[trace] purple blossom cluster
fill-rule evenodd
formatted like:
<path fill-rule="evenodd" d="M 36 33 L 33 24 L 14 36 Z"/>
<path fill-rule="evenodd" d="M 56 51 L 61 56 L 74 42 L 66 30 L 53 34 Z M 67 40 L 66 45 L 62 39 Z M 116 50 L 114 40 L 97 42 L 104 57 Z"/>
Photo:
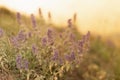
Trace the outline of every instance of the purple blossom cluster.
<path fill-rule="evenodd" d="M 38 48 L 34 43 L 32 46 L 32 53 L 35 55 L 39 54 L 38 53 Z"/>
<path fill-rule="evenodd" d="M 19 53 L 16 57 L 16 65 L 18 69 L 23 69 L 28 70 L 28 65 L 29 63 L 27 59 L 23 59 L 21 55 Z"/>
<path fill-rule="evenodd" d="M 19 53 L 16 57 L 16 65 L 18 69 L 23 69 L 28 70 L 28 67 L 29 63 L 27 59 L 23 59 L 21 55 Z"/>
<path fill-rule="evenodd" d="M 81 62 L 78 60 L 81 60 L 81 56 L 85 55 L 83 54 L 86 53 L 89 47 L 88 48 L 89 45 L 90 33 L 88 30 L 88 33 L 81 38 L 83 39 L 77 40 L 75 35 L 72 33 L 70 33 L 69 37 L 68 35 L 69 39 L 66 41 L 65 42 L 64 46 L 65 44 L 67 48 L 67 54 L 65 49 L 64 51 L 64 47 L 63 49 L 63 53 L 66 53 L 61 56 L 59 55 L 62 53 L 54 52 L 53 59 L 51 59 L 55 61 L 56 60 L 60 61 L 61 58 L 63 61 L 63 63 L 65 63 L 67 59 L 68 62 L 72 62 L 76 61 L 77 62 Z M 72 52 L 69 52 L 70 51 Z"/>
<path fill-rule="evenodd" d="M 24 33 L 25 32 L 21 30 L 17 35 L 18 36 L 12 36 L 10 39 L 11 44 L 15 47 L 17 48 L 21 47 L 19 46 L 23 44 L 20 43 L 24 43 L 26 41 L 27 37 L 28 36 Z"/>

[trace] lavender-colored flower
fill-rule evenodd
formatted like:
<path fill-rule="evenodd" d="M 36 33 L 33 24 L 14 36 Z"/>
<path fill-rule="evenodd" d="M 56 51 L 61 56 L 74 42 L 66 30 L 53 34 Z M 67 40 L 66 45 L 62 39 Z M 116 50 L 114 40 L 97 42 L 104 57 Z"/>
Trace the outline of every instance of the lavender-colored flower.
<path fill-rule="evenodd" d="M 35 17 L 32 13 L 31 15 L 31 19 L 33 27 L 34 28 L 36 28 L 37 25 Z"/>
<path fill-rule="evenodd" d="M 0 39 L 2 37 L 4 33 L 2 29 L 0 27 Z"/>
<path fill-rule="evenodd" d="M 17 17 L 17 21 L 20 25 L 21 23 L 21 15 L 18 11 L 16 17 Z"/>
<path fill-rule="evenodd" d="M 20 46 L 20 45 L 16 37 L 12 37 L 10 38 L 10 42 L 15 48 L 19 48 Z"/>
<path fill-rule="evenodd" d="M 71 60 L 75 60 L 75 53 L 72 51 L 70 55 L 71 59 Z"/>
<path fill-rule="evenodd" d="M 70 40 L 73 41 L 75 40 L 75 36 L 72 32 L 70 35 Z"/>
<path fill-rule="evenodd" d="M 29 63 L 27 59 L 24 59 L 24 69 L 27 70 L 28 70 Z"/>
<path fill-rule="evenodd" d="M 18 69 L 22 69 L 22 57 L 19 53 L 16 57 L 16 65 Z"/>
<path fill-rule="evenodd" d="M 45 37 L 43 37 L 41 43 L 42 41 L 42 46 L 46 46 L 47 42 L 47 38 Z"/>
<path fill-rule="evenodd" d="M 21 31 L 19 32 L 17 37 L 18 41 L 23 41 L 23 43 L 26 39 L 26 34 L 24 34 L 24 31 Z"/>
<path fill-rule="evenodd" d="M 58 60 L 59 56 L 59 51 L 58 50 L 54 50 L 54 54 L 52 58 L 52 60 L 55 60 L 53 61 Z"/>
<path fill-rule="evenodd" d="M 35 56 L 38 52 L 38 49 L 36 45 L 34 43 L 32 46 L 32 52 Z"/>
<path fill-rule="evenodd" d="M 84 44 L 84 40 L 80 40 L 78 41 L 78 45 L 81 49 L 82 48 Z"/>
<path fill-rule="evenodd" d="M 75 55 L 73 51 L 72 50 L 71 54 L 65 55 L 65 59 L 68 61 L 72 61 L 75 60 Z"/>
<path fill-rule="evenodd" d="M 43 18 L 42 12 L 40 7 L 39 9 L 39 12 L 40 18 Z"/>
<path fill-rule="evenodd" d="M 48 38 L 51 39 L 52 37 L 52 30 L 50 29 L 48 29 L 47 34 Z"/>
<path fill-rule="evenodd" d="M 65 55 L 65 59 L 68 61 L 70 61 L 70 56 L 69 55 Z"/>

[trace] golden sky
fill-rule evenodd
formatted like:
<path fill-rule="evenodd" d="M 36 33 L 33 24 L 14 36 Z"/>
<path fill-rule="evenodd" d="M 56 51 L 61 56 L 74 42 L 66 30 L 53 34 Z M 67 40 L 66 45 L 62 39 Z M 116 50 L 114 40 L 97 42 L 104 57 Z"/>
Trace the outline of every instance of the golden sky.
<path fill-rule="evenodd" d="M 32 13 L 36 14 L 38 10 L 38 8 L 41 8 L 44 15 L 46 17 L 48 11 L 51 11 L 53 17 L 53 21 L 57 24 L 65 23 L 67 20 L 68 19 L 72 17 L 75 12 L 78 14 L 78 25 L 81 27 L 78 29 L 82 29 L 83 31 L 91 29 L 95 31 L 96 31 L 96 28 L 98 29 L 97 32 L 101 32 L 101 30 L 105 27 L 107 28 L 105 29 L 104 29 L 106 33 L 113 32 L 110 30 L 119 31 L 120 31 L 120 29 L 117 27 L 117 30 L 114 26 L 116 25 L 116 24 L 115 24 L 118 19 L 118 17 L 120 13 L 120 0 L 0 0 L 0 5 L 6 6 L 12 9 L 13 10 L 20 11 L 18 12 L 23 12 L 27 14 L 31 14 Z M 117 23 L 117 26 L 120 25 Z M 109 29 L 109 30 L 106 29 L 110 28 Z M 98 26 L 100 27 L 96 27 L 97 26 Z M 101 27 L 102 25 L 102 29 Z"/>

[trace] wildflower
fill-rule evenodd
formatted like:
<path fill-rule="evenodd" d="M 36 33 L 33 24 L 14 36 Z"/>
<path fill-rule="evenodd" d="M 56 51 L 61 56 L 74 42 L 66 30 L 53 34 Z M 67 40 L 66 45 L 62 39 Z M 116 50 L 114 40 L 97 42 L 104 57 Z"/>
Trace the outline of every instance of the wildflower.
<path fill-rule="evenodd" d="M 78 46 L 82 48 L 84 44 L 84 40 L 79 40 L 78 42 Z"/>
<path fill-rule="evenodd" d="M 22 57 L 19 53 L 16 57 L 16 64 L 18 69 L 22 69 Z"/>
<path fill-rule="evenodd" d="M 71 53 L 65 56 L 66 60 L 71 61 L 75 60 L 75 55 L 73 51 Z"/>
<path fill-rule="evenodd" d="M 17 21 L 20 25 L 21 23 L 21 15 L 18 11 L 16 17 L 17 17 Z"/>
<path fill-rule="evenodd" d="M 38 53 L 38 49 L 36 45 L 34 43 L 32 46 L 32 53 L 34 53 L 36 55 Z"/>
<path fill-rule="evenodd" d="M 29 63 L 27 59 L 24 59 L 24 69 L 27 70 L 28 70 L 28 67 Z"/>
<path fill-rule="evenodd" d="M 2 29 L 0 27 L 0 39 L 2 37 L 4 33 Z"/>
<path fill-rule="evenodd" d="M 50 38 L 51 40 L 52 36 L 52 30 L 50 29 L 48 29 L 47 34 L 48 38 Z"/>
<path fill-rule="evenodd" d="M 75 53 L 72 51 L 70 55 L 71 56 L 71 60 L 75 60 Z"/>
<path fill-rule="evenodd" d="M 16 37 L 12 37 L 10 38 L 10 42 L 15 48 L 19 48 L 20 46 L 20 45 Z"/>
<path fill-rule="evenodd" d="M 17 37 L 18 41 L 23 41 L 23 43 L 26 39 L 26 34 L 25 36 L 24 31 L 21 31 L 19 32 Z"/>
<path fill-rule="evenodd" d="M 32 13 L 31 15 L 31 19 L 33 27 L 34 28 L 36 28 L 37 25 L 35 17 Z"/>
<path fill-rule="evenodd" d="M 42 39 L 42 44 L 44 47 L 47 43 L 47 39 L 48 38 L 44 37 Z"/>
<path fill-rule="evenodd" d="M 70 40 L 73 41 L 75 40 L 75 36 L 72 32 L 70 35 Z"/>
<path fill-rule="evenodd" d="M 54 50 L 54 54 L 52 58 L 52 60 L 55 60 L 53 61 L 58 60 L 59 56 L 59 54 L 58 50 Z"/>

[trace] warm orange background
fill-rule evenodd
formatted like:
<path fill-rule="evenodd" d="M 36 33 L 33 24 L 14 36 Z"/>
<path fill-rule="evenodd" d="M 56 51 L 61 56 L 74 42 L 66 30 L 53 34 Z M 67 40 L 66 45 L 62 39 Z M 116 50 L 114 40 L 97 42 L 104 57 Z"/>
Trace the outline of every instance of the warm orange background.
<path fill-rule="evenodd" d="M 88 30 L 91 30 L 98 33 L 103 34 L 119 33 L 120 31 L 120 0 L 0 0 L 0 5 L 6 6 L 13 10 L 14 10 L 25 13 L 26 14 L 30 14 L 32 13 L 37 14 L 39 6 L 41 8 L 45 18 L 47 19 L 47 12 L 50 11 L 51 11 L 52 15 L 53 19 L 52 17 L 53 22 L 62 26 L 61 23 L 67 24 L 66 23 L 67 19 L 72 18 L 73 14 L 76 12 L 78 16 L 77 21 L 78 26 L 79 24 L 79 30 L 82 30 L 84 32 Z"/>

